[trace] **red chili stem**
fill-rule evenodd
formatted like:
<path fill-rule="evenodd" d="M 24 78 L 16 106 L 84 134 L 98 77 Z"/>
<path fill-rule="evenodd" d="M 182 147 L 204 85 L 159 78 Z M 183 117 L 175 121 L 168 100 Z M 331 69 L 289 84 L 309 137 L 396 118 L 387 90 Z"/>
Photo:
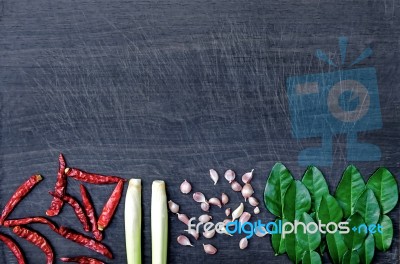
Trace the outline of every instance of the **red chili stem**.
<path fill-rule="evenodd" d="M 42 176 L 40 175 L 32 175 L 30 178 L 21 185 L 18 188 L 11 197 L 5 206 L 2 212 L 0 219 L 0 224 L 1 226 L 4 222 L 4 221 L 13 210 L 20 201 L 32 190 L 34 186 L 42 180 Z"/>
<path fill-rule="evenodd" d="M 76 180 L 93 184 L 110 184 L 117 183 L 122 180 L 122 181 L 126 181 L 127 180 L 117 176 L 110 176 L 92 173 L 86 172 L 76 168 L 66 168 L 65 170 L 65 174 L 70 177 L 74 178 Z"/>
<path fill-rule="evenodd" d="M 75 232 L 63 226 L 62 225 L 59 229 L 59 234 L 67 239 L 68 239 L 79 244 L 99 253 L 111 259 L 113 258 L 112 254 L 106 246 L 100 242 L 99 242 L 80 233 Z"/>
<path fill-rule="evenodd" d="M 73 208 L 75 213 L 77 217 L 81 223 L 83 227 L 84 231 L 88 232 L 90 230 L 88 221 L 86 216 L 81 206 L 77 200 L 70 196 L 66 194 L 63 196 L 59 196 L 57 193 L 53 192 L 48 192 L 53 196 L 62 199 L 63 201 L 67 203 Z"/>
<path fill-rule="evenodd" d="M 110 222 L 117 208 L 120 201 L 122 195 L 124 182 L 120 180 L 103 208 L 102 212 L 99 217 L 97 224 L 99 230 L 102 230 L 106 228 Z"/>
<path fill-rule="evenodd" d="M 105 264 L 105 263 L 97 259 L 89 257 L 83 256 L 80 256 L 76 257 L 72 257 L 68 258 L 66 257 L 60 258 L 61 261 L 66 262 L 73 262 L 81 264 Z"/>
<path fill-rule="evenodd" d="M 67 177 L 65 174 L 65 169 L 66 165 L 65 160 L 62 154 L 60 154 L 59 157 L 59 167 L 57 175 L 57 179 L 56 184 L 54 190 L 55 193 L 62 197 L 65 193 L 67 184 Z M 50 207 L 46 212 L 46 215 L 51 216 L 55 216 L 59 214 L 64 203 L 63 200 L 56 197 L 53 197 Z"/>
<path fill-rule="evenodd" d="M 47 261 L 46 263 L 48 264 L 52 264 L 54 261 L 54 254 L 52 249 L 50 245 L 46 239 L 38 233 L 29 229 L 25 228 L 21 226 L 15 226 L 12 231 L 18 236 L 25 239 L 38 247 L 45 253 Z"/>
<path fill-rule="evenodd" d="M 4 221 L 4 226 L 8 227 L 12 227 L 26 225 L 33 223 L 36 223 L 47 224 L 53 231 L 58 232 L 58 229 L 55 224 L 51 221 L 43 217 L 29 217 L 27 218 L 13 219 L 9 219 Z"/>
<path fill-rule="evenodd" d="M 102 233 L 98 230 L 94 207 L 89 194 L 87 190 L 84 185 L 81 184 L 80 187 L 80 194 L 81 192 L 83 206 L 85 210 L 87 216 L 92 226 L 92 232 L 96 240 L 101 241 L 102 239 Z"/>
<path fill-rule="evenodd" d="M 18 262 L 18 264 L 26 264 L 25 259 L 22 252 L 20 248 L 13 239 L 5 235 L 0 233 L 0 239 L 12 252 L 15 256 Z"/>

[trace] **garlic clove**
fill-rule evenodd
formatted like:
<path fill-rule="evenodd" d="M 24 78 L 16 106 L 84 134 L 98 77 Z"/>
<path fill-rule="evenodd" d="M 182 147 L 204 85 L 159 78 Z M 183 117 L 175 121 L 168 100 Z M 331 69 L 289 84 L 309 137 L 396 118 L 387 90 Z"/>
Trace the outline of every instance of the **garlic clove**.
<path fill-rule="evenodd" d="M 208 254 L 212 255 L 217 253 L 217 249 L 212 245 L 210 244 L 203 244 L 203 248 L 206 254 Z"/>
<path fill-rule="evenodd" d="M 169 201 L 168 202 L 169 210 L 173 213 L 178 213 L 179 211 L 179 205 L 178 205 L 171 200 Z"/>
<path fill-rule="evenodd" d="M 210 221 L 212 218 L 213 217 L 207 214 L 204 214 L 202 215 L 198 218 L 199 222 L 205 223 Z"/>
<path fill-rule="evenodd" d="M 245 237 L 241 239 L 239 243 L 239 247 L 240 249 L 244 249 L 247 248 L 248 244 L 248 241 L 246 237 Z"/>
<path fill-rule="evenodd" d="M 251 217 L 251 214 L 247 212 L 242 212 L 244 213 L 240 216 L 239 221 L 241 224 L 246 223 L 244 222 L 248 222 Z"/>
<path fill-rule="evenodd" d="M 188 194 L 191 190 L 192 188 L 190 183 L 186 180 L 183 180 L 185 181 L 181 183 L 180 188 L 181 192 L 185 194 Z"/>
<path fill-rule="evenodd" d="M 177 237 L 177 242 L 181 245 L 186 246 L 190 246 L 194 247 L 193 246 L 188 238 L 188 237 L 185 236 L 185 235 L 181 235 Z"/>
<path fill-rule="evenodd" d="M 254 210 L 254 214 L 259 214 L 260 212 L 260 211 L 259 207 L 255 207 Z"/>
<path fill-rule="evenodd" d="M 248 183 L 252 180 L 253 174 L 254 169 L 253 169 L 249 172 L 245 173 L 242 177 L 242 182 L 246 184 L 247 183 Z"/>
<path fill-rule="evenodd" d="M 225 215 L 228 216 L 230 215 L 231 211 L 230 207 L 229 209 L 228 207 L 225 211 Z"/>
<path fill-rule="evenodd" d="M 229 197 L 224 193 L 222 193 L 221 196 L 221 201 L 223 205 L 227 204 L 229 201 Z"/>
<path fill-rule="evenodd" d="M 245 201 L 250 197 L 251 197 L 252 194 L 253 196 L 254 191 L 252 187 L 249 183 L 246 183 L 243 187 L 241 191 L 242 195 L 245 199 Z"/>
<path fill-rule="evenodd" d="M 216 184 L 217 183 L 219 178 L 218 174 L 214 169 L 210 169 L 209 174 L 210 172 L 210 176 L 214 183 L 215 186 Z"/>
<path fill-rule="evenodd" d="M 189 219 L 187 215 L 183 214 L 177 213 L 178 219 L 185 224 L 188 225 L 189 221 Z"/>
<path fill-rule="evenodd" d="M 204 237 L 209 239 L 213 237 L 214 237 L 215 233 L 216 233 L 215 229 L 213 229 L 209 231 L 205 231 L 202 233 Z"/>
<path fill-rule="evenodd" d="M 236 176 L 234 171 L 229 169 L 229 170 L 226 171 L 224 175 L 225 179 L 230 183 L 235 179 L 235 175 Z"/>
<path fill-rule="evenodd" d="M 189 233 L 189 234 L 195 238 L 195 240 L 198 240 L 199 236 L 199 235 L 198 231 L 197 233 L 195 229 L 189 229 L 187 230 L 183 230 L 185 231 Z"/>
<path fill-rule="evenodd" d="M 255 234 L 257 235 L 255 236 L 262 237 L 263 237 L 268 234 L 267 230 L 262 226 L 258 227 L 255 229 L 257 230 Z"/>
<path fill-rule="evenodd" d="M 252 197 L 249 197 L 248 201 L 250 205 L 254 206 L 258 206 L 259 202 L 258 201 L 255 197 L 251 196 Z"/>
<path fill-rule="evenodd" d="M 230 219 L 225 219 L 224 218 L 223 223 L 225 227 L 227 223 L 232 222 L 234 221 Z"/>
<path fill-rule="evenodd" d="M 222 206 L 222 205 L 219 199 L 214 197 L 212 199 L 211 197 L 208 201 L 209 204 L 215 205 L 219 207 L 220 209 Z"/>
<path fill-rule="evenodd" d="M 193 197 L 194 201 L 201 203 L 206 202 L 206 200 L 204 194 L 200 192 L 195 192 L 194 194 L 193 192 Z"/>
<path fill-rule="evenodd" d="M 229 236 L 233 236 L 233 235 L 229 233 L 226 229 L 227 228 L 223 229 L 222 228 L 221 233 Z"/>
<path fill-rule="evenodd" d="M 244 206 L 243 203 L 239 203 L 241 204 L 232 212 L 232 222 L 236 219 L 238 219 L 242 214 L 244 210 Z"/>
<path fill-rule="evenodd" d="M 202 202 L 201 205 L 201 209 L 206 212 L 210 211 L 209 210 L 209 206 L 210 207 L 208 203 L 206 202 Z"/>
<path fill-rule="evenodd" d="M 231 182 L 231 186 L 232 190 L 236 192 L 240 192 L 242 190 L 242 186 L 236 181 L 235 180 Z"/>

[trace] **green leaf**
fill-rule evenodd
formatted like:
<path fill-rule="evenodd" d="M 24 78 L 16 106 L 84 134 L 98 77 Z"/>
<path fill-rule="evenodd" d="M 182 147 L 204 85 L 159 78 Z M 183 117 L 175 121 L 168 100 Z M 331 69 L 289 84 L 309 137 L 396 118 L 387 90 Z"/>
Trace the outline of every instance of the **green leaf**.
<path fill-rule="evenodd" d="M 363 179 L 357 168 L 353 165 L 349 165 L 343 173 L 342 179 L 340 181 L 336 190 L 335 197 L 339 203 L 339 204 L 343 209 L 343 213 L 345 218 L 347 218 L 354 213 L 353 207 L 358 198 L 362 193 L 365 189 L 365 184 Z"/>
<path fill-rule="evenodd" d="M 303 213 L 299 220 L 300 223 L 304 223 L 306 226 L 310 223 L 315 223 L 315 225 L 309 227 L 310 230 L 314 232 L 315 229 L 315 233 L 312 233 L 308 232 L 307 228 L 304 228 L 304 226 L 300 225 L 298 226 L 296 236 L 297 241 L 299 246 L 305 250 L 306 251 L 312 251 L 316 249 L 319 245 L 321 241 L 321 235 L 318 229 L 318 226 L 314 221 L 307 213 Z"/>
<path fill-rule="evenodd" d="M 329 194 L 329 191 L 327 183 L 322 173 L 318 168 L 313 166 L 309 166 L 303 176 L 302 181 L 305 186 L 309 190 L 312 202 L 312 205 L 315 212 L 317 209 L 317 207 L 315 207 L 315 203 L 318 199 L 319 198 L 326 194 Z"/>
<path fill-rule="evenodd" d="M 368 231 L 367 232 L 367 227 L 364 222 L 363 219 L 360 214 L 356 213 L 350 217 L 347 221 L 349 223 L 348 226 L 350 229 L 349 233 L 343 235 L 346 246 L 351 250 L 356 250 L 360 248 L 363 243 Z M 357 228 L 354 231 L 353 228 Z"/>
<path fill-rule="evenodd" d="M 358 251 L 361 263 L 366 264 L 370 264 L 372 261 L 374 255 L 375 245 L 373 234 L 370 233 L 365 240 L 363 244 L 359 250 Z"/>
<path fill-rule="evenodd" d="M 327 239 L 320 238 L 322 239 L 321 242 L 320 246 L 319 247 L 319 251 L 320 255 L 323 255 L 325 253 L 327 245 L 326 240 Z"/>
<path fill-rule="evenodd" d="M 339 232 L 332 233 L 334 234 L 328 233 L 326 234 L 326 238 L 329 254 L 331 257 L 333 263 L 336 264 L 340 264 L 344 255 L 348 249 L 347 248 L 344 242 L 344 238 L 343 237 Z"/>
<path fill-rule="evenodd" d="M 387 251 L 390 247 L 392 242 L 393 236 L 393 225 L 391 220 L 387 215 L 383 215 L 381 219 L 378 224 L 380 224 L 382 233 L 380 233 L 378 228 L 378 232 L 374 233 L 375 242 L 376 244 L 376 248 L 381 251 Z"/>
<path fill-rule="evenodd" d="M 302 259 L 302 263 L 305 264 L 321 264 L 321 258 L 319 254 L 317 252 L 313 251 L 307 251 L 304 255 Z"/>
<path fill-rule="evenodd" d="M 377 199 L 383 214 L 390 212 L 396 205 L 398 201 L 399 194 L 398 187 L 396 180 L 389 170 L 385 168 L 381 167 L 373 173 L 373 174 L 369 179 L 367 183 L 367 187 L 373 191 Z"/>
<path fill-rule="evenodd" d="M 309 193 L 306 187 L 301 182 L 296 180 L 292 182 L 286 192 L 284 197 L 284 201 L 283 210 L 284 218 L 293 223 L 295 219 L 299 219 L 303 213 L 309 211 L 311 207 L 311 198 Z"/>
<path fill-rule="evenodd" d="M 351 250 L 347 251 L 343 257 L 342 263 L 347 264 L 358 264 L 360 263 L 360 259 L 358 254 L 357 251 L 349 251 Z"/>
<path fill-rule="evenodd" d="M 280 163 L 276 163 L 272 169 L 267 180 L 266 186 L 264 192 L 264 203 L 267 209 L 273 214 L 278 217 L 283 217 L 283 203 L 284 195 L 293 180 L 293 178 L 290 172 L 284 165 Z"/>
<path fill-rule="evenodd" d="M 287 254 L 290 260 L 291 260 L 295 263 L 299 263 L 301 261 L 303 256 L 305 252 L 298 244 L 296 239 L 296 235 L 292 232 L 292 233 L 287 234 L 284 240 L 285 242 L 285 246 Z"/>
<path fill-rule="evenodd" d="M 275 255 L 280 255 L 285 253 L 286 251 L 285 246 L 285 242 L 280 233 L 276 233 L 271 235 L 271 239 L 273 250 L 274 248 Z M 281 219 L 276 219 L 275 222 L 278 226 L 279 224 L 279 220 Z M 282 220 L 282 226 L 286 221 L 287 220 Z M 274 232 L 274 229 L 273 230 Z"/>
<path fill-rule="evenodd" d="M 372 190 L 368 189 L 366 189 L 362 194 L 357 201 L 355 205 L 354 211 L 359 213 L 363 218 L 366 224 L 369 225 L 375 224 L 379 221 L 380 213 L 380 208 L 377 200 Z"/>
<path fill-rule="evenodd" d="M 343 213 L 342 209 L 339 204 L 334 197 L 328 194 L 326 194 L 326 195 L 322 197 L 318 212 L 317 213 L 317 217 L 323 224 L 327 224 L 331 222 L 339 223 L 343 217 Z"/>

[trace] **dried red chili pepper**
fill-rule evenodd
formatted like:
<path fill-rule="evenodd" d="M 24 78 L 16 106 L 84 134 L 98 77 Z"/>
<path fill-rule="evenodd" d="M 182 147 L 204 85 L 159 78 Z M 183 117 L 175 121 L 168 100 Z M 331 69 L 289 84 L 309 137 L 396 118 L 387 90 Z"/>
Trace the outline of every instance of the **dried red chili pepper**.
<path fill-rule="evenodd" d="M 42 180 L 42 176 L 40 175 L 32 175 L 30 178 L 21 185 L 18 188 L 8 201 L 2 212 L 0 219 L 0 224 L 1 226 L 4 222 L 4 221 L 16 206 L 33 188 L 36 184 Z"/>
<path fill-rule="evenodd" d="M 61 261 L 66 262 L 73 262 L 81 264 L 105 264 L 105 263 L 97 259 L 89 257 L 81 256 L 77 257 L 65 258 L 67 257 L 60 258 Z"/>
<path fill-rule="evenodd" d="M 52 249 L 50 245 L 46 239 L 38 233 L 29 229 L 19 226 L 15 226 L 12 231 L 18 236 L 25 239 L 38 247 L 45 253 L 47 261 L 46 263 L 48 264 L 52 264 L 54 261 L 54 254 Z"/>
<path fill-rule="evenodd" d="M 124 182 L 120 180 L 103 208 L 102 212 L 99 217 L 97 224 L 98 224 L 98 229 L 101 230 L 105 229 L 108 225 L 111 220 L 120 201 L 122 195 Z"/>
<path fill-rule="evenodd" d="M 66 168 L 65 170 L 65 174 L 70 177 L 75 178 L 73 179 L 93 184 L 111 184 L 116 183 L 120 181 L 125 181 L 127 180 L 117 176 L 109 176 L 91 173 L 86 172 L 76 168 Z"/>
<path fill-rule="evenodd" d="M 103 244 L 97 241 L 82 234 L 78 233 L 75 232 L 63 226 L 61 226 L 58 233 L 65 238 L 77 243 L 88 248 L 101 254 L 111 259 L 113 258 L 112 254 L 107 247 Z"/>
<path fill-rule="evenodd" d="M 4 221 L 4 226 L 8 227 L 12 227 L 25 225 L 33 223 L 38 223 L 47 224 L 53 231 L 57 232 L 59 230 L 58 229 L 55 224 L 51 221 L 43 217 L 30 217 L 26 218 L 14 219 L 9 219 Z"/>
<path fill-rule="evenodd" d="M 88 220 L 87 222 L 87 218 L 79 202 L 72 197 L 66 194 L 63 196 L 59 196 L 57 193 L 53 192 L 48 192 L 53 196 L 62 199 L 63 201 L 67 203 L 73 208 L 75 213 L 77 217 L 81 223 L 83 227 L 84 231 L 88 232 L 90 230 Z"/>
<path fill-rule="evenodd" d="M 19 247 L 13 239 L 5 235 L 0 233 L 0 239 L 12 252 L 15 256 L 18 262 L 18 264 L 26 264 L 25 259 L 20 248 Z"/>
<path fill-rule="evenodd" d="M 65 174 L 65 169 L 66 165 L 65 160 L 62 154 L 60 154 L 59 157 L 59 169 L 58 169 L 56 185 L 55 184 L 54 192 L 58 194 L 59 196 L 63 196 L 65 194 L 67 183 L 67 177 Z M 55 216 L 59 214 L 64 203 L 63 200 L 56 197 L 53 197 L 50 207 L 46 212 L 46 215 L 51 216 Z"/>
<path fill-rule="evenodd" d="M 101 241 L 102 239 L 102 233 L 98 230 L 96 217 L 94 208 L 88 192 L 84 185 L 80 184 L 80 191 L 81 193 L 83 206 L 85 210 L 87 216 L 92 226 L 92 232 L 96 240 Z"/>

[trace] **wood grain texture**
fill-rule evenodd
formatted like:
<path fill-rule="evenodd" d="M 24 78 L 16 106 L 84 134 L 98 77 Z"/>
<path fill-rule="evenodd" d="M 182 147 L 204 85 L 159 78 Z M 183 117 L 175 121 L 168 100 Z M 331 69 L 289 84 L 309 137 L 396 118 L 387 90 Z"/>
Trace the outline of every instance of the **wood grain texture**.
<path fill-rule="evenodd" d="M 56 178 L 58 152 L 64 153 L 68 164 L 90 171 L 143 179 L 144 227 L 143 263 L 151 263 L 150 219 L 151 180 L 164 179 L 168 186 L 169 198 L 180 204 L 183 212 L 190 216 L 201 215 L 200 208 L 190 198 L 179 193 L 179 184 L 185 179 L 191 181 L 195 190 L 202 190 L 208 197 L 219 196 L 222 191 L 230 193 L 228 184 L 223 180 L 214 187 L 207 172 L 212 167 L 222 175 L 225 169 L 232 168 L 240 175 L 254 167 L 254 187 L 257 198 L 261 199 L 267 175 L 275 162 L 282 161 L 299 179 L 305 169 L 297 164 L 297 155 L 303 147 L 319 144 L 319 138 L 297 141 L 292 138 L 288 110 L 285 81 L 289 76 L 323 72 L 329 69 L 312 56 L 318 47 L 329 52 L 333 59 L 339 59 L 337 39 L 341 34 L 349 37 L 348 58 L 354 60 L 366 46 L 373 47 L 374 55 L 359 66 L 376 66 L 384 129 L 359 134 L 360 139 L 379 145 L 382 151 L 381 162 L 355 162 L 366 180 L 377 166 L 386 166 L 399 178 L 400 101 L 399 42 L 399 1 L 288 1 L 151 1 L 64 1 L 4 1 L 0 4 L 0 94 L 1 98 L 0 147 L 0 204 L 4 204 L 21 182 L 33 173 L 40 173 L 46 178 L 13 213 L 12 217 L 43 215 L 52 200 L 47 191 L 53 188 Z M 220 249 L 216 256 L 205 256 L 201 246 L 206 240 L 199 240 L 194 248 L 183 248 L 174 241 L 184 228 L 174 215 L 170 215 L 170 230 L 169 263 L 290 263 L 286 256 L 274 257 L 269 237 L 252 239 L 247 250 L 238 249 L 239 237 L 229 238 L 221 236 L 210 241 Z M 123 201 L 105 235 L 105 244 L 109 245 L 115 255 L 114 263 L 125 263 Z M 333 193 L 343 170 L 347 165 L 345 139 L 342 135 L 334 138 L 334 164 L 330 167 L 321 168 Z M 33 226 L 48 238 L 55 249 L 57 258 L 81 254 L 99 256 L 56 235 L 43 226 Z M 386 253 L 377 253 L 374 263 L 396 263 L 399 258 L 399 205 L 390 213 L 396 233 L 391 249 Z M 112 186 L 88 186 L 98 213 L 112 190 Z M 79 229 L 80 225 L 70 208 L 65 208 L 60 216 L 54 218 L 57 223 Z M 45 258 L 37 248 L 18 240 L 31 263 L 42 263 Z M 0 263 L 16 263 L 10 252 L 0 244 Z M 79 183 L 69 180 L 68 192 L 79 198 Z M 267 221 L 274 219 L 264 208 L 258 218 Z M 218 220 L 224 219 L 223 212 L 213 208 L 212 212 Z M 231 195 L 231 208 L 240 202 L 239 195 Z M 1 232 L 11 233 L 2 227 Z"/>

